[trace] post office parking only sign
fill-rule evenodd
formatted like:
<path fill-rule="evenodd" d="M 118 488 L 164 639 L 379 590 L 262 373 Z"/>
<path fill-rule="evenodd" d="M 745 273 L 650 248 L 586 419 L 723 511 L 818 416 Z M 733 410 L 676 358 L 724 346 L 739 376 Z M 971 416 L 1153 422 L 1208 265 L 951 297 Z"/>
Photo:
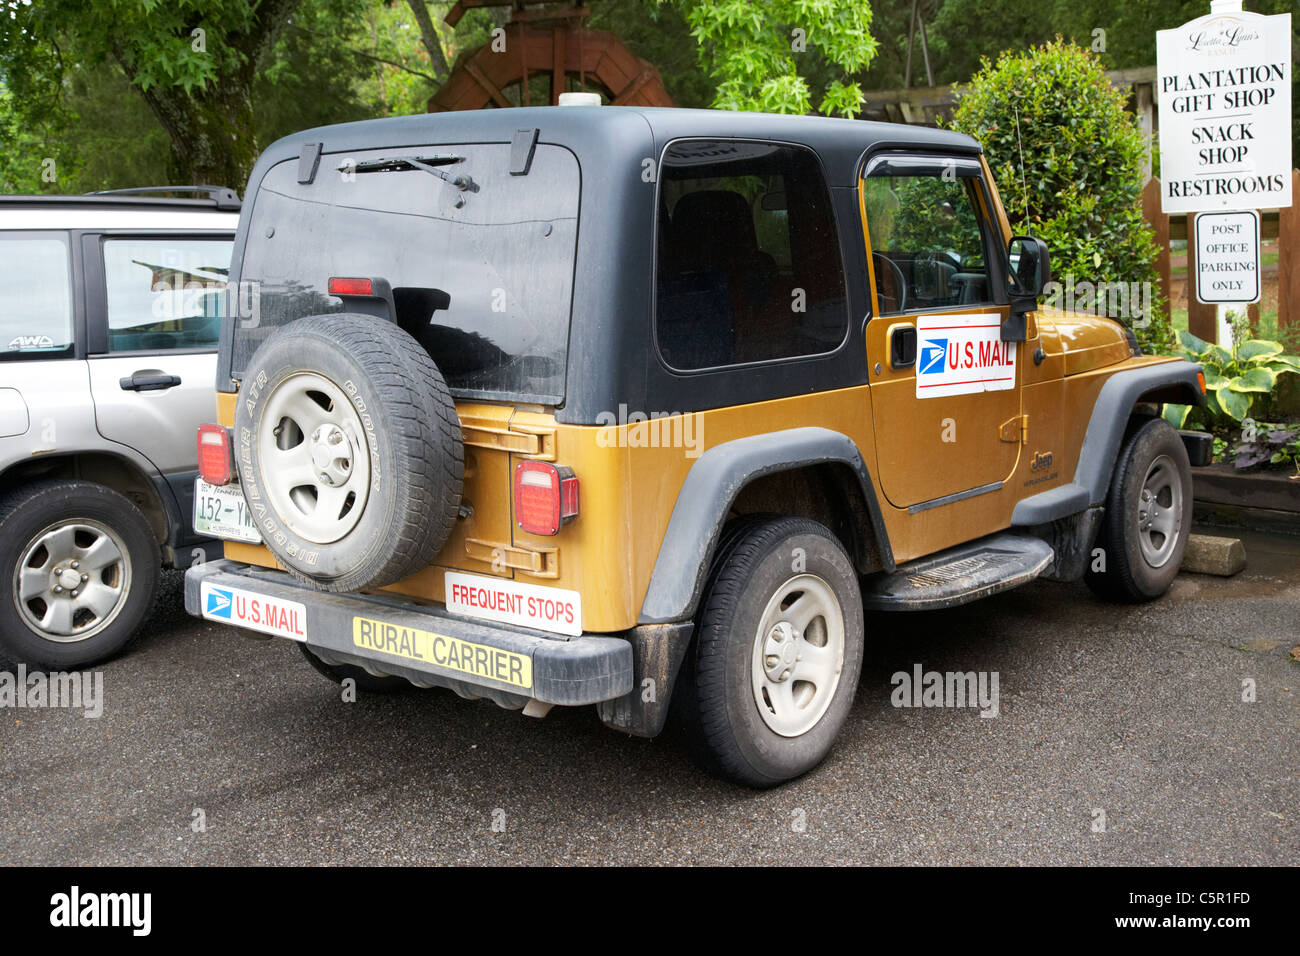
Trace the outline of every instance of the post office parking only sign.
<path fill-rule="evenodd" d="M 1243 12 L 1221 12 L 1199 18 L 1174 29 L 1157 31 L 1157 84 L 1160 136 L 1162 210 L 1167 214 L 1239 209 L 1287 207 L 1291 206 L 1291 92 L 1292 88 L 1291 14 L 1268 16 Z"/>
<path fill-rule="evenodd" d="M 1260 300 L 1260 222 L 1258 214 L 1253 211 L 1202 213 L 1195 218 L 1196 273 L 1196 295 L 1199 302 L 1207 304 L 1250 304 Z"/>

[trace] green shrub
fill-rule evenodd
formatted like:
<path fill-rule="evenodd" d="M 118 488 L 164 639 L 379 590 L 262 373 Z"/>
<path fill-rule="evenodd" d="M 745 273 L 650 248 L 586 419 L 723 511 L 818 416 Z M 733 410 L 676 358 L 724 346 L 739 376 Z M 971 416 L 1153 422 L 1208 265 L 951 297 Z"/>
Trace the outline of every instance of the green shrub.
<path fill-rule="evenodd" d="M 1141 202 L 1146 141 L 1133 115 L 1125 109 L 1126 94 L 1110 85 L 1101 61 L 1084 49 L 1059 40 L 1021 53 L 1006 52 L 994 64 L 986 60 L 958 101 L 951 126 L 982 142 L 1014 231 L 1044 239 L 1051 253 L 1055 281 L 1151 283 L 1151 316 L 1127 317 L 1147 351 L 1165 351 L 1172 339 L 1165 303 L 1158 299 L 1155 263 L 1158 251 L 1152 228 L 1142 219 Z"/>

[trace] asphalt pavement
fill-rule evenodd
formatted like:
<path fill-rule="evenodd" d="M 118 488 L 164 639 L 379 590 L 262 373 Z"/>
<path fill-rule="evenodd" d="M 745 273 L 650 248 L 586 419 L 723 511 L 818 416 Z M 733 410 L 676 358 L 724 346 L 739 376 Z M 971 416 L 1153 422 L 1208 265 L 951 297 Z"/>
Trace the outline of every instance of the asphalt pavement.
<path fill-rule="evenodd" d="M 630 863 L 635 864 L 1296 864 L 1300 859 L 1300 665 L 1290 654 L 1300 643 L 1300 538 L 1245 533 L 1249 568 L 1233 580 L 1185 574 L 1163 600 L 1136 608 L 1100 604 L 1084 586 L 1039 582 L 956 610 L 867 617 L 868 653 L 855 704 L 837 746 L 821 768 L 774 791 L 753 792 L 713 779 L 691 764 L 678 740 L 637 740 L 603 728 L 592 709 L 556 710 L 540 721 L 438 690 L 362 696 L 351 704 L 285 640 L 261 640 L 184 614 L 179 573 L 169 573 L 156 611 L 129 653 L 103 665 L 104 713 L 93 720 L 72 709 L 0 709 L 0 864 Z M 895 707 L 901 679 L 925 671 L 997 674 L 998 716 L 982 717 L 977 707 Z"/>

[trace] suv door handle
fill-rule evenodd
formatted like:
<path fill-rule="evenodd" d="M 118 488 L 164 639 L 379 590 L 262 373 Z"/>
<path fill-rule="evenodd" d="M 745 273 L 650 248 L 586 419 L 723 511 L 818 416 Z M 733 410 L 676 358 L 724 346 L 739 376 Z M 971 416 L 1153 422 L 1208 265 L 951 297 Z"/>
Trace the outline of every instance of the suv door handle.
<path fill-rule="evenodd" d="M 887 331 L 891 367 L 895 369 L 907 368 L 915 365 L 917 354 L 917 333 L 915 325 L 900 323 L 891 326 Z"/>
<path fill-rule="evenodd" d="M 131 376 L 120 378 L 119 383 L 122 390 L 143 391 L 165 390 L 181 384 L 182 379 L 178 376 L 151 369 L 135 371 Z"/>

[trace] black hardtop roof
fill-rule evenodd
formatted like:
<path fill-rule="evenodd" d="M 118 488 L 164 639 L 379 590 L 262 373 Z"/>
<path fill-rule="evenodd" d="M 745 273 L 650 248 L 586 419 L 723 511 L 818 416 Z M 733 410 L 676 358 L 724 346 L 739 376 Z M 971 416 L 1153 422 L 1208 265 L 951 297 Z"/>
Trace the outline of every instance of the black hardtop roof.
<path fill-rule="evenodd" d="M 934 149 L 977 155 L 982 151 L 977 141 L 963 134 L 926 127 L 837 118 L 697 109 L 606 106 L 549 106 L 445 112 L 361 121 L 309 129 L 281 139 L 267 148 L 259 165 L 296 157 L 305 144 L 321 143 L 323 153 L 465 142 L 509 142 L 517 129 L 539 128 L 541 142 L 565 145 L 583 159 L 586 155 L 607 162 L 621 158 L 640 162 L 650 146 L 685 137 L 756 138 L 804 144 L 817 150 L 832 171 L 840 166 L 838 159 L 851 157 L 854 164 L 867 148 Z"/>
<path fill-rule="evenodd" d="M 316 143 L 328 159 L 321 158 L 313 182 L 348 158 L 369 150 L 380 156 L 432 147 L 511 142 L 517 130 L 538 129 L 540 143 L 562 146 L 576 155 L 581 168 L 580 205 L 569 341 L 583 346 L 569 348 L 560 421 L 593 425 L 601 411 L 620 407 L 695 410 L 723 404 L 754 402 L 803 393 L 812 379 L 856 385 L 865 383 L 862 324 L 845 316 L 850 333 L 836 352 L 753 369 L 743 365 L 708 374 L 679 375 L 653 359 L 652 309 L 657 208 L 657 177 L 646 178 L 646 161 L 656 161 L 670 141 L 682 138 L 756 139 L 804 145 L 816 151 L 831 191 L 847 285 L 846 309 L 859 317 L 867 312 L 866 266 L 857 208 L 857 185 L 865 155 L 892 150 L 973 157 L 982 151 L 971 137 L 932 128 L 843 119 L 703 110 L 602 106 L 517 108 L 438 113 L 358 122 L 307 130 L 274 142 L 259 158 L 248 183 L 248 204 L 237 233 L 230 281 L 242 281 L 244 258 L 258 210 L 258 193 L 266 173 L 280 163 L 293 162 L 295 175 L 309 173 Z M 219 380 L 224 390 L 234 390 L 233 345 L 236 326 L 228 320 L 224 328 Z M 294 222 L 285 222 L 275 235 L 293 242 Z"/>

